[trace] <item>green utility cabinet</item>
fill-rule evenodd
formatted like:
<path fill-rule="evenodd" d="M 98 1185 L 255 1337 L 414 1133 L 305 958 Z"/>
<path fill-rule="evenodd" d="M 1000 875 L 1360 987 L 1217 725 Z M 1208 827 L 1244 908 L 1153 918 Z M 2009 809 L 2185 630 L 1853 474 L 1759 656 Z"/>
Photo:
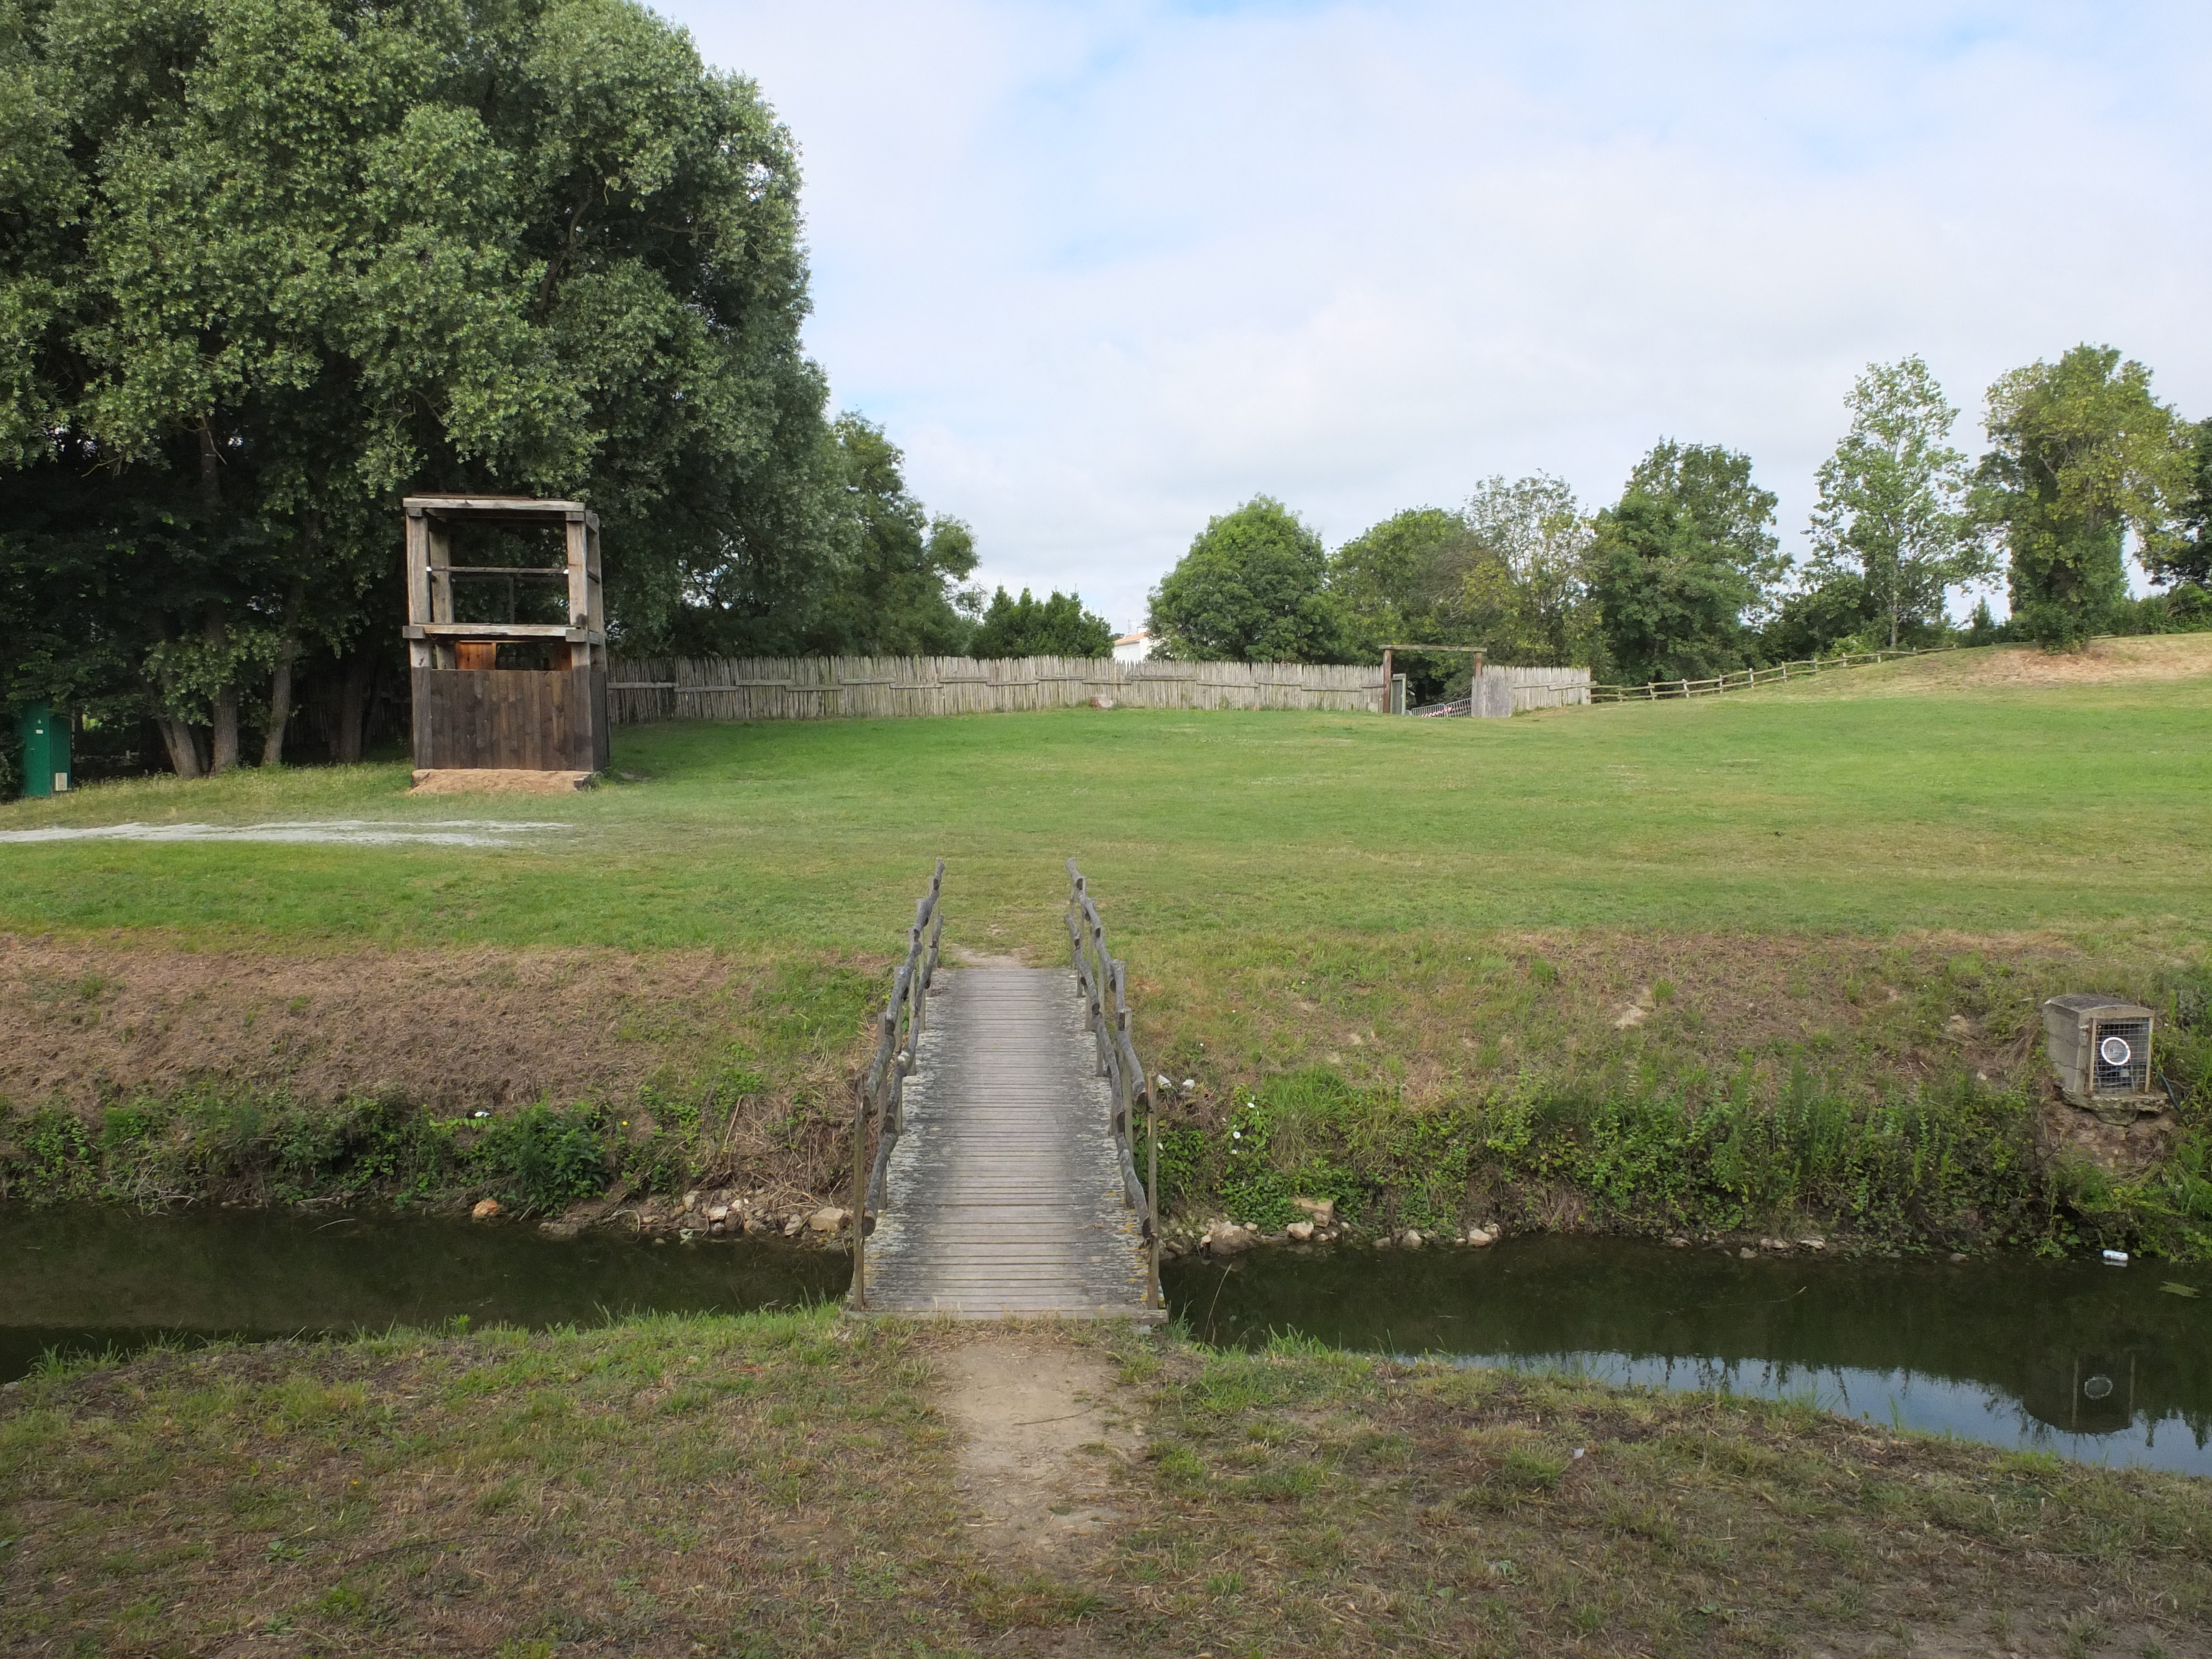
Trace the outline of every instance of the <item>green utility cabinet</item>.
<path fill-rule="evenodd" d="M 70 745 L 67 717 L 56 714 L 47 704 L 32 704 L 22 711 L 18 722 L 23 752 L 23 794 L 28 797 L 42 798 L 69 791 L 70 785 Z"/>

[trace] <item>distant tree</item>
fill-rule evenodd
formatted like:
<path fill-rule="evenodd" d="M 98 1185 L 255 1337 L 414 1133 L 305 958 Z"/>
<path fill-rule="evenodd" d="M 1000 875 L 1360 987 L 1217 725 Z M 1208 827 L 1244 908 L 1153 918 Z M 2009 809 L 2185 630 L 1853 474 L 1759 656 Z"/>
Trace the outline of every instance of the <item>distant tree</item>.
<path fill-rule="evenodd" d="M 1476 487 L 1462 514 L 1480 554 L 1462 579 L 1460 600 L 1475 642 L 1486 646 L 1491 659 L 1502 663 L 1589 665 L 1599 645 L 1589 581 L 1593 528 L 1569 484 L 1558 478 L 1538 473 L 1512 482 L 1496 475 Z"/>
<path fill-rule="evenodd" d="M 1105 620 L 1083 609 L 1079 594 L 1054 592 L 1045 601 L 1036 601 L 1026 587 L 1017 600 L 999 586 L 969 645 L 969 654 L 978 658 L 1016 658 L 1031 656 L 1103 658 L 1112 655 L 1115 634 Z"/>
<path fill-rule="evenodd" d="M 2125 596 L 2124 544 L 2133 531 L 2146 567 L 2157 571 L 2183 552 L 2177 526 L 2197 477 L 2197 436 L 2151 395 L 2149 370 L 2112 348 L 2081 344 L 2053 364 L 2039 362 L 2004 375 L 1990 389 L 1985 425 L 1992 447 L 1977 471 L 1976 507 L 1982 522 L 2000 536 L 2009 556 L 2014 626 L 2048 646 L 2075 645 L 2104 625 Z"/>
<path fill-rule="evenodd" d="M 1189 660 L 1333 662 L 1344 660 L 1348 647 L 1337 604 L 1328 586 L 1328 559 L 1320 538 L 1279 501 L 1258 495 L 1232 513 L 1214 518 L 1151 596 L 1148 626 L 1163 655 Z"/>
<path fill-rule="evenodd" d="M 1869 364 L 1845 400 L 1851 417 L 1848 432 L 1817 473 L 1819 495 L 1809 528 L 1814 553 L 1807 572 L 1808 588 L 1825 592 L 1829 603 L 1802 607 L 1808 615 L 1827 611 L 1832 625 L 1857 616 L 1895 647 L 1905 635 L 1941 623 L 1950 588 L 1987 574 L 1991 562 L 1966 511 L 1966 458 L 1947 441 L 1957 415 L 1923 360 L 1914 356 L 1893 364 Z"/>
<path fill-rule="evenodd" d="M 2153 550 L 2149 573 L 2165 586 L 2212 591 L 2212 417 L 2185 428 L 2192 446 L 2192 476 L 2188 494 L 2177 512 L 2176 535 Z"/>
<path fill-rule="evenodd" d="M 1752 482 L 1750 459 L 1717 446 L 1681 445 L 1668 440 L 1656 446 L 1633 470 L 1620 500 L 1595 516 L 1590 588 L 1614 671 L 1626 679 L 1705 678 L 1738 667 L 1746 660 L 1752 625 L 1763 619 L 1785 564 L 1772 531 L 1776 497 Z"/>
<path fill-rule="evenodd" d="M 835 422 L 847 550 L 836 582 L 802 638 L 805 649 L 830 654 L 954 655 L 967 653 L 981 607 L 981 592 L 959 586 L 977 562 L 971 531 L 962 520 L 946 516 L 932 517 L 908 489 L 902 475 L 903 456 L 878 424 L 848 412 Z"/>
<path fill-rule="evenodd" d="M 1449 615 L 1461 574 L 1476 555 L 1475 538 L 1462 514 L 1431 507 L 1402 510 L 1342 544 L 1330 559 L 1329 582 L 1345 622 L 1346 643 L 1364 659 L 1377 659 L 1385 643 L 1412 641 L 1457 643 L 1458 619 Z"/>
<path fill-rule="evenodd" d="M 1373 659 L 1385 642 L 1408 641 L 1481 647 L 1498 663 L 1589 663 L 1596 648 L 1595 618 L 1588 600 L 1587 566 L 1591 529 L 1569 486 L 1556 478 L 1536 475 L 1512 481 L 1497 476 L 1483 482 L 1458 512 L 1426 508 L 1401 512 L 1341 545 L 1332 560 L 1331 583 L 1348 620 L 1350 641 L 1364 658 Z M 1431 675 L 1422 680 L 1425 690 L 1443 691 L 1449 684 Z"/>

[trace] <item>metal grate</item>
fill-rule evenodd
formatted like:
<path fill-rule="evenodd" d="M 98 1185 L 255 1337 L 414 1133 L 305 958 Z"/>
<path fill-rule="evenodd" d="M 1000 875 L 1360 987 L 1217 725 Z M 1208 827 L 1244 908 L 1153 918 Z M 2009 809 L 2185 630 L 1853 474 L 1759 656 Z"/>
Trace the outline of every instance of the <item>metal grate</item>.
<path fill-rule="evenodd" d="M 2149 1092 L 2150 1023 L 2141 1018 L 2096 1021 L 2092 1028 L 2093 1094 L 2144 1094 Z M 2105 1051 L 2108 1041 L 2116 1039 L 2125 1045 L 2126 1054 L 2108 1059 Z"/>

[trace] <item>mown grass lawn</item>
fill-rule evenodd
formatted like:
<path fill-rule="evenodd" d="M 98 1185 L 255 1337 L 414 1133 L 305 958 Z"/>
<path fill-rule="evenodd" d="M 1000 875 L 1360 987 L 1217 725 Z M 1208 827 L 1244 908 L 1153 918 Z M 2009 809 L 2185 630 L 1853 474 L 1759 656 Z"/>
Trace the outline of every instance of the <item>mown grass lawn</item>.
<path fill-rule="evenodd" d="M 134 820 L 560 818 L 575 828 L 547 850 L 81 842 L 0 845 L 0 930 L 149 929 L 199 942 L 792 946 L 878 951 L 902 928 L 933 856 L 948 859 L 947 924 L 969 942 L 1049 945 L 1069 855 L 1084 862 L 1120 938 L 1133 952 L 1187 937 L 1569 928 L 1879 935 L 1903 928 L 2123 934 L 2171 945 L 2201 939 L 2212 916 L 2212 679 L 1909 698 L 1765 696 L 1564 712 L 1501 722 L 1395 721 L 1356 715 L 1075 711 L 906 721 L 646 727 L 618 733 L 616 766 L 645 777 L 572 800 L 408 799 L 400 767 L 240 774 L 213 783 L 131 782 L 0 810 L 0 829 Z"/>
<path fill-rule="evenodd" d="M 62 1653 L 720 1654 L 1675 1655 L 1911 1651 L 2151 1656 L 2201 1653 L 2212 1606 L 2212 1512 L 2201 1482 L 1899 1436 L 1796 1407 L 1399 1363 L 1291 1345 L 1250 1355 L 1102 1330 L 1066 1334 L 1119 1360 L 1114 1407 L 1147 1426 L 1141 1455 L 1084 1448 L 1109 1468 L 1115 1522 L 1093 1548 L 1033 1565 L 993 1553 L 957 1484 L 961 1446 L 943 1406 L 951 1344 L 994 1340 L 990 1330 L 841 1325 L 830 1315 L 638 1320 L 587 1333 L 394 1334 L 356 1342 L 150 1356 L 119 1368 L 39 1376 L 0 1400 L 0 1650 Z"/>
<path fill-rule="evenodd" d="M 408 1077 L 422 1097 L 583 1103 L 639 1137 L 702 1121 L 717 1079 L 742 1077 L 751 1154 L 691 1144 L 656 1178 L 819 1188 L 875 991 L 938 855 L 950 944 L 1059 960 L 1065 859 L 1080 859 L 1133 978 L 1140 1055 L 1174 1079 L 1170 1194 L 1273 1216 L 1289 1194 L 1231 1191 L 1231 1116 L 1261 1111 L 1275 1187 L 1328 1179 L 1377 1227 L 1401 1214 L 1427 1228 L 1484 1212 L 1523 1225 L 1705 1230 L 1797 1224 L 1956 1246 L 1997 1238 L 2197 1255 L 2212 1247 L 2203 1161 L 2211 1127 L 2212 676 L 2048 686 L 1989 681 L 1966 653 L 1726 698 L 1568 710 L 1504 721 L 1425 721 L 1360 715 L 1091 711 L 895 721 L 660 726 L 619 733 L 617 782 L 578 798 L 410 798 L 398 766 L 241 773 L 208 784 L 149 780 L 0 809 L 0 830 L 141 822 L 552 820 L 568 827 L 507 849 L 113 841 L 0 842 L 0 934 L 11 934 L 8 1009 L 26 1037 L 1 1065 L 0 1153 L 32 1144 L 20 1116 L 72 1085 L 84 1156 L 10 1164 L 27 1192 L 89 1189 L 109 1097 L 149 1097 L 162 1124 L 203 1078 L 317 1112 Z M 2150 1146 L 2156 1203 L 2110 1200 L 2100 1174 L 2058 1191 L 2028 1146 L 2047 1076 L 2037 1034 L 2043 997 L 2086 988 L 2139 998 L 2160 1011 L 2160 1060 L 2184 1099 L 2174 1141 Z M 531 972 L 611 988 L 560 1022 L 574 1051 L 550 1087 L 510 1054 L 532 1040 L 493 995 L 501 965 L 466 956 L 548 951 Z M 1875 1203 L 1863 1164 L 1900 1141 L 1881 1108 L 1933 1111 Z M 1760 1112 L 1796 1101 L 1751 1160 L 1707 1109 Z M 193 1192 L 260 1190 L 234 1171 L 185 1183 Z M 453 985 L 425 1024 L 416 988 Z M 2057 1212 L 2105 1215 L 2086 1232 Z"/>

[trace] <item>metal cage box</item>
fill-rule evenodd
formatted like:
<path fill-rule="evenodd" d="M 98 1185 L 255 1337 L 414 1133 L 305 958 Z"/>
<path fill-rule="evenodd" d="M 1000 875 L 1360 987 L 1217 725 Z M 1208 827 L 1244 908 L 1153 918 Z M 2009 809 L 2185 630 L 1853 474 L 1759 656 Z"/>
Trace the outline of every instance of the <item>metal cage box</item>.
<path fill-rule="evenodd" d="M 2164 1103 L 2151 1090 L 2152 1012 L 2147 1007 L 2095 994 L 2075 994 L 2052 998 L 2043 1004 L 2047 1056 L 2058 1074 L 2062 1091 L 2069 1103 L 2086 1107 L 2149 1107 Z"/>

